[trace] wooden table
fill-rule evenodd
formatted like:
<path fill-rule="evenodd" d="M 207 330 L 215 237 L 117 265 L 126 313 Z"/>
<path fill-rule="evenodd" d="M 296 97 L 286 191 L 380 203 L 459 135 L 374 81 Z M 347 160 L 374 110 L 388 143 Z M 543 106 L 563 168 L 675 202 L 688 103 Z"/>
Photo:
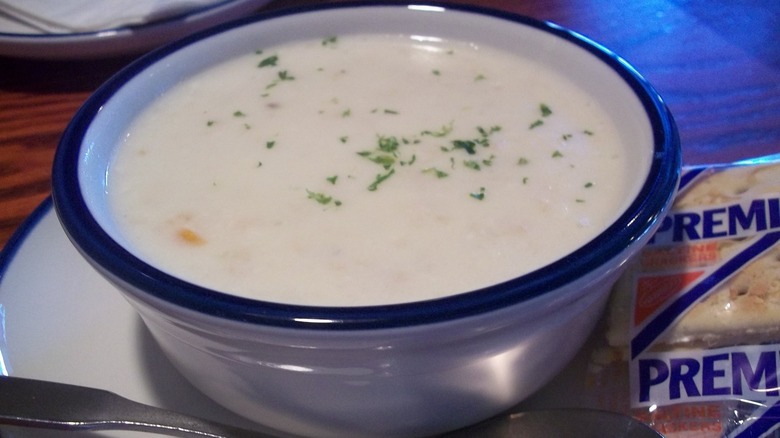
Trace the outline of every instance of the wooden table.
<path fill-rule="evenodd" d="M 652 83 L 667 102 L 678 123 L 683 146 L 685 164 L 725 162 L 780 152 L 780 2 L 773 0 L 518 0 L 475 0 L 469 3 L 498 8 L 554 22 L 582 33 L 612 49 L 631 63 Z M 22 222 L 50 192 L 50 167 L 58 139 L 76 110 L 102 82 L 133 59 L 128 57 L 87 61 L 35 61 L 0 57 L 0 248 Z M 276 0 L 265 8 L 272 9 L 315 2 L 310 0 Z"/>

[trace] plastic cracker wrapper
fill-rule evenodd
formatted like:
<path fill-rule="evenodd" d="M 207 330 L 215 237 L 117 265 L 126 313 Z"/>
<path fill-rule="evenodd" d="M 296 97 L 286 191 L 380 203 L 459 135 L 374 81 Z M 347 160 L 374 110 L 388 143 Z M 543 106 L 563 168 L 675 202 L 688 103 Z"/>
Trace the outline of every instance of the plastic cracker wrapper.
<path fill-rule="evenodd" d="M 683 168 L 677 199 L 649 244 L 636 256 L 614 288 L 605 316 L 604 345 L 591 351 L 587 383 L 598 396 L 596 404 L 603 408 L 627 412 L 644 421 L 669 438 L 735 438 L 780 437 L 780 385 L 777 380 L 780 363 L 780 162 L 774 157 L 736 164 Z"/>

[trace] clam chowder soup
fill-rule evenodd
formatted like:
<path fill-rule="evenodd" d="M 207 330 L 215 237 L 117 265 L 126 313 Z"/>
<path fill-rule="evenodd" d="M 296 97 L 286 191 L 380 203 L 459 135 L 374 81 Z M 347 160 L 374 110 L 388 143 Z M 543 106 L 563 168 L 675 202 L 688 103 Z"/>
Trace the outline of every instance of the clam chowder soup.
<path fill-rule="evenodd" d="M 557 260 L 602 232 L 626 207 L 639 188 L 617 131 L 597 102 L 560 75 L 534 62 L 486 47 L 455 41 L 429 41 L 399 36 L 338 36 L 261 48 L 193 76 L 166 92 L 131 125 L 110 168 L 108 191 L 122 234 L 139 257 L 184 280 L 231 294 L 275 302 L 332 306 L 374 305 L 422 300 L 465 292 L 508 280 Z"/>

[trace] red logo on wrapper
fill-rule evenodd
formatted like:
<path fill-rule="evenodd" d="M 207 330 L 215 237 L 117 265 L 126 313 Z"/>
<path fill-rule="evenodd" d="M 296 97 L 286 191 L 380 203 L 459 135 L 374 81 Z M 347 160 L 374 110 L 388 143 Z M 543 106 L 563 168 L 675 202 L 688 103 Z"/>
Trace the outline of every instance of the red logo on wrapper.
<path fill-rule="evenodd" d="M 634 326 L 638 326 L 649 316 L 664 304 L 667 300 L 676 295 L 702 275 L 704 271 L 693 271 L 673 274 L 641 277 L 637 280 L 636 289 L 636 299 L 634 309 Z"/>

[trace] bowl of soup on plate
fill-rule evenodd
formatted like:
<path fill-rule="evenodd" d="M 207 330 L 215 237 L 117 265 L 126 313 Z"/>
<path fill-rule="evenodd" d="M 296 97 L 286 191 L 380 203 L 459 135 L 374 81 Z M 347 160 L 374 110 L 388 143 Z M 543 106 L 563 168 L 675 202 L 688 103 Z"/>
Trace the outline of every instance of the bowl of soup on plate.
<path fill-rule="evenodd" d="M 84 257 L 129 300 L 169 359 L 193 385 L 225 407 L 280 433 L 307 436 L 427 436 L 459 428 L 502 412 L 537 391 L 572 359 L 599 318 L 610 288 L 628 259 L 648 241 L 674 196 L 680 167 L 680 145 L 673 118 L 651 85 L 620 57 L 582 35 L 550 23 L 488 9 L 463 6 L 350 3 L 278 11 L 223 25 L 156 50 L 120 71 L 88 99 L 65 131 L 55 156 L 53 199 L 63 228 Z"/>

